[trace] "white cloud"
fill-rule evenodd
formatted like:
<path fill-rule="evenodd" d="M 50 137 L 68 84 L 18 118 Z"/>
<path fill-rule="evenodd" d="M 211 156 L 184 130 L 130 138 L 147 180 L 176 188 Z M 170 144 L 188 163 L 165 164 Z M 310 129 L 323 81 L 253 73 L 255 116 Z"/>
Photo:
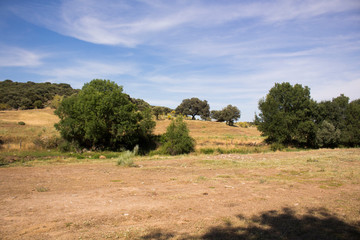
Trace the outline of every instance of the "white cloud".
<path fill-rule="evenodd" d="M 34 72 L 47 78 L 47 80 L 54 82 L 63 82 L 70 83 L 73 87 L 78 88 L 82 87 L 84 83 L 85 83 L 97 78 L 102 79 L 107 79 L 114 80 L 120 76 L 125 75 L 135 75 L 138 71 L 137 67 L 132 64 L 121 62 L 106 64 L 102 62 L 86 61 L 76 61 L 75 63 L 61 67 L 61 66 L 52 67 L 50 66 L 45 69 L 45 68 L 35 70 Z"/>
<path fill-rule="evenodd" d="M 42 59 L 47 55 L 39 53 L 16 47 L 8 46 L 0 46 L 0 67 L 33 67 L 38 66 L 42 64 Z"/>
<path fill-rule="evenodd" d="M 261 22 L 271 24 L 284 21 L 317 17 L 325 14 L 360 9 L 360 3 L 355 0 L 320 0 L 314 1 L 310 0 L 292 1 L 283 0 L 273 1 L 256 1 L 248 3 L 235 1 L 221 2 L 198 1 L 194 2 L 172 1 L 158 1 L 154 3 L 150 1 L 126 1 L 64 0 L 60 6 L 51 6 L 41 7 L 32 5 L 31 11 L 26 7 L 17 6 L 13 11 L 24 18 L 62 34 L 93 43 L 109 45 L 121 45 L 129 47 L 133 47 L 143 43 L 149 43 L 154 38 L 156 42 L 163 38 L 162 43 L 166 42 L 168 37 L 176 35 L 184 39 L 191 29 L 204 28 L 212 28 L 229 22 L 250 19 L 256 19 Z"/>

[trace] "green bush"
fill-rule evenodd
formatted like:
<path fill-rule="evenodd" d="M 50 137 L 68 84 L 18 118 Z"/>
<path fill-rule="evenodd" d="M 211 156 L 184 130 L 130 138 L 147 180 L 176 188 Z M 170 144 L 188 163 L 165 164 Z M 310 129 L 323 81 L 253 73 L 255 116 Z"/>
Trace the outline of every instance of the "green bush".
<path fill-rule="evenodd" d="M 17 125 L 25 125 L 25 122 L 21 121 L 17 123 L 19 124 Z"/>
<path fill-rule="evenodd" d="M 316 137 L 319 147 L 333 147 L 337 146 L 340 140 L 341 132 L 340 130 L 335 128 L 334 125 L 329 122 L 325 120 L 320 124 L 320 125 L 316 133 Z"/>
<path fill-rule="evenodd" d="M 271 144 L 270 148 L 271 148 L 272 151 L 279 151 L 277 150 L 282 151 L 284 149 L 284 145 L 280 143 L 276 143 L 278 142 Z"/>
<path fill-rule="evenodd" d="M 162 139 L 163 144 L 161 148 L 164 153 L 167 154 L 173 155 L 186 154 L 194 151 L 195 147 L 195 140 L 191 137 L 190 137 L 188 128 L 181 115 L 174 120 L 173 119 L 171 123 L 168 127 L 166 132 L 163 136 L 163 141 Z"/>
<path fill-rule="evenodd" d="M 121 166 L 130 167 L 136 167 L 136 164 L 134 164 L 133 157 L 137 155 L 139 150 L 139 148 L 137 144 L 132 151 L 127 150 L 127 151 L 121 153 L 117 160 L 117 165 Z"/>
<path fill-rule="evenodd" d="M 214 154 L 215 150 L 216 149 L 210 148 L 204 148 L 200 149 L 200 152 L 204 154 Z"/>

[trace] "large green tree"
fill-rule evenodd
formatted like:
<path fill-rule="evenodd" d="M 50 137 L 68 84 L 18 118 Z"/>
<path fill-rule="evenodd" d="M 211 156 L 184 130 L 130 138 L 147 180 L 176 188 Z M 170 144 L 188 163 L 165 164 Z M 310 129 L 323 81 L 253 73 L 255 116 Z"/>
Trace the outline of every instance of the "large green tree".
<path fill-rule="evenodd" d="M 316 142 L 316 129 L 314 113 L 316 104 L 310 97 L 310 90 L 307 86 L 303 87 L 302 85 L 297 84 L 293 86 L 290 83 L 286 82 L 284 83 L 276 83 L 275 86 L 271 88 L 267 96 L 259 101 L 259 108 L 260 112 L 255 121 L 258 128 L 267 139 L 270 142 L 275 142 L 288 145 L 289 144 L 304 146 L 314 146 Z"/>
<path fill-rule="evenodd" d="M 130 98 L 127 94 L 123 93 L 123 88 L 115 83 L 108 80 L 95 79 L 90 82 L 85 84 L 79 93 L 66 98 L 61 103 L 55 113 L 60 118 L 60 122 L 55 125 L 56 129 L 60 131 L 62 137 L 69 142 L 74 143 L 83 148 L 104 149 L 119 150 L 124 149 L 131 149 L 136 145 L 146 140 L 152 133 L 155 123 L 151 118 L 151 114 L 150 109 L 144 109 L 144 111 L 138 111 L 136 104 L 132 103 Z"/>
<path fill-rule="evenodd" d="M 184 99 L 180 105 L 176 108 L 176 113 L 185 115 L 189 115 L 191 116 L 193 120 L 195 120 L 195 116 L 199 116 L 203 119 L 208 119 L 210 116 L 210 107 L 207 101 L 205 100 L 201 100 L 198 98 L 193 98 L 189 99 Z"/>

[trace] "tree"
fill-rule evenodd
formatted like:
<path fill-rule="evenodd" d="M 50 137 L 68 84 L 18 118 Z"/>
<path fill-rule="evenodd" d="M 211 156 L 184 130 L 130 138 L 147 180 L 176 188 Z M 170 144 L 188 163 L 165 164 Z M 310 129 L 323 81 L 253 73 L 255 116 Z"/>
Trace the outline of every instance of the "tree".
<path fill-rule="evenodd" d="M 163 143 L 162 150 L 166 153 L 172 155 L 186 154 L 194 151 L 195 147 L 195 140 L 189 135 L 189 131 L 186 124 L 181 116 L 178 116 L 176 119 L 172 120 L 171 124 L 168 127 L 166 132 L 163 136 Z"/>
<path fill-rule="evenodd" d="M 203 101 L 197 98 L 193 98 L 189 99 L 184 99 L 180 105 L 176 108 L 176 113 L 185 115 L 189 115 L 192 116 L 192 120 L 195 120 L 195 116 L 199 116 L 203 119 L 210 117 L 210 107 L 206 100 Z"/>
<path fill-rule="evenodd" d="M 226 120 L 223 118 L 222 111 L 220 110 L 212 110 L 211 113 L 211 118 L 216 120 L 218 122 L 223 122 Z"/>
<path fill-rule="evenodd" d="M 211 111 L 211 118 L 215 119 L 218 122 L 226 122 L 229 126 L 233 126 L 234 122 L 239 119 L 241 115 L 240 111 L 236 106 L 228 105 L 228 106 L 219 111 L 215 110 Z"/>
<path fill-rule="evenodd" d="M 152 133 L 155 123 L 151 118 L 150 110 L 141 112 L 137 110 L 136 105 L 132 103 L 129 96 L 124 93 L 122 87 L 108 80 L 95 79 L 90 82 L 85 84 L 79 93 L 63 99 L 55 113 L 60 118 L 60 122 L 55 125 L 56 129 L 60 131 L 62 137 L 69 142 L 84 148 L 107 149 L 112 150 L 131 149 L 136 145 L 147 139 Z"/>
<path fill-rule="evenodd" d="M 43 106 L 43 102 L 40 100 L 36 100 L 33 104 L 33 106 L 37 109 L 41 109 L 45 106 Z"/>
<path fill-rule="evenodd" d="M 152 108 L 153 111 L 154 116 L 155 114 L 156 120 L 159 120 L 159 115 L 162 115 L 163 113 L 163 108 L 158 106 L 156 106 Z"/>
<path fill-rule="evenodd" d="M 234 122 L 240 118 L 240 111 L 236 106 L 228 105 L 228 106 L 222 109 L 221 112 L 221 118 L 225 121 L 227 125 L 232 126 L 234 125 Z"/>
<path fill-rule="evenodd" d="M 342 131 L 346 133 L 343 135 L 346 142 L 348 146 L 360 146 L 360 99 L 359 99 L 352 101 L 348 106 L 346 112 L 346 129 Z"/>
<path fill-rule="evenodd" d="M 135 104 L 136 105 L 138 110 L 143 111 L 147 109 L 150 109 L 151 108 L 150 104 L 145 101 L 142 99 L 131 98 L 131 102 Z"/>
<path fill-rule="evenodd" d="M 316 132 L 315 119 L 314 115 L 316 104 L 310 97 L 310 90 L 307 86 L 303 87 L 299 83 L 293 86 L 287 82 L 282 84 L 277 83 L 270 90 L 266 97 L 259 101 L 259 107 L 260 113 L 255 119 L 257 127 L 262 133 L 262 135 L 267 137 L 267 141 L 285 144 L 291 144 L 303 146 L 314 146 L 316 139 Z"/>
<path fill-rule="evenodd" d="M 347 115 L 349 104 L 349 98 L 342 94 L 337 97 L 332 99 L 332 101 L 324 101 L 319 103 L 317 109 L 317 121 L 320 125 L 324 121 L 328 122 L 334 126 L 335 130 L 339 130 L 341 134 L 335 145 L 343 144 L 348 146 L 349 136 L 348 137 L 349 132 L 345 130 L 349 127 L 347 121 L 348 115 Z"/>

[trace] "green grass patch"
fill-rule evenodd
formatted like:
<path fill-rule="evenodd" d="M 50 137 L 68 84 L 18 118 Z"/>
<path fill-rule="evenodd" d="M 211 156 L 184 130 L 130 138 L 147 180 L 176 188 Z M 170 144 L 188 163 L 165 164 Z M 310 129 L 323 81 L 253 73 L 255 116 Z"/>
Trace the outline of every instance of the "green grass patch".
<path fill-rule="evenodd" d="M 46 192 L 50 191 L 50 189 L 46 187 L 42 186 L 39 186 L 34 189 L 38 192 Z"/>

